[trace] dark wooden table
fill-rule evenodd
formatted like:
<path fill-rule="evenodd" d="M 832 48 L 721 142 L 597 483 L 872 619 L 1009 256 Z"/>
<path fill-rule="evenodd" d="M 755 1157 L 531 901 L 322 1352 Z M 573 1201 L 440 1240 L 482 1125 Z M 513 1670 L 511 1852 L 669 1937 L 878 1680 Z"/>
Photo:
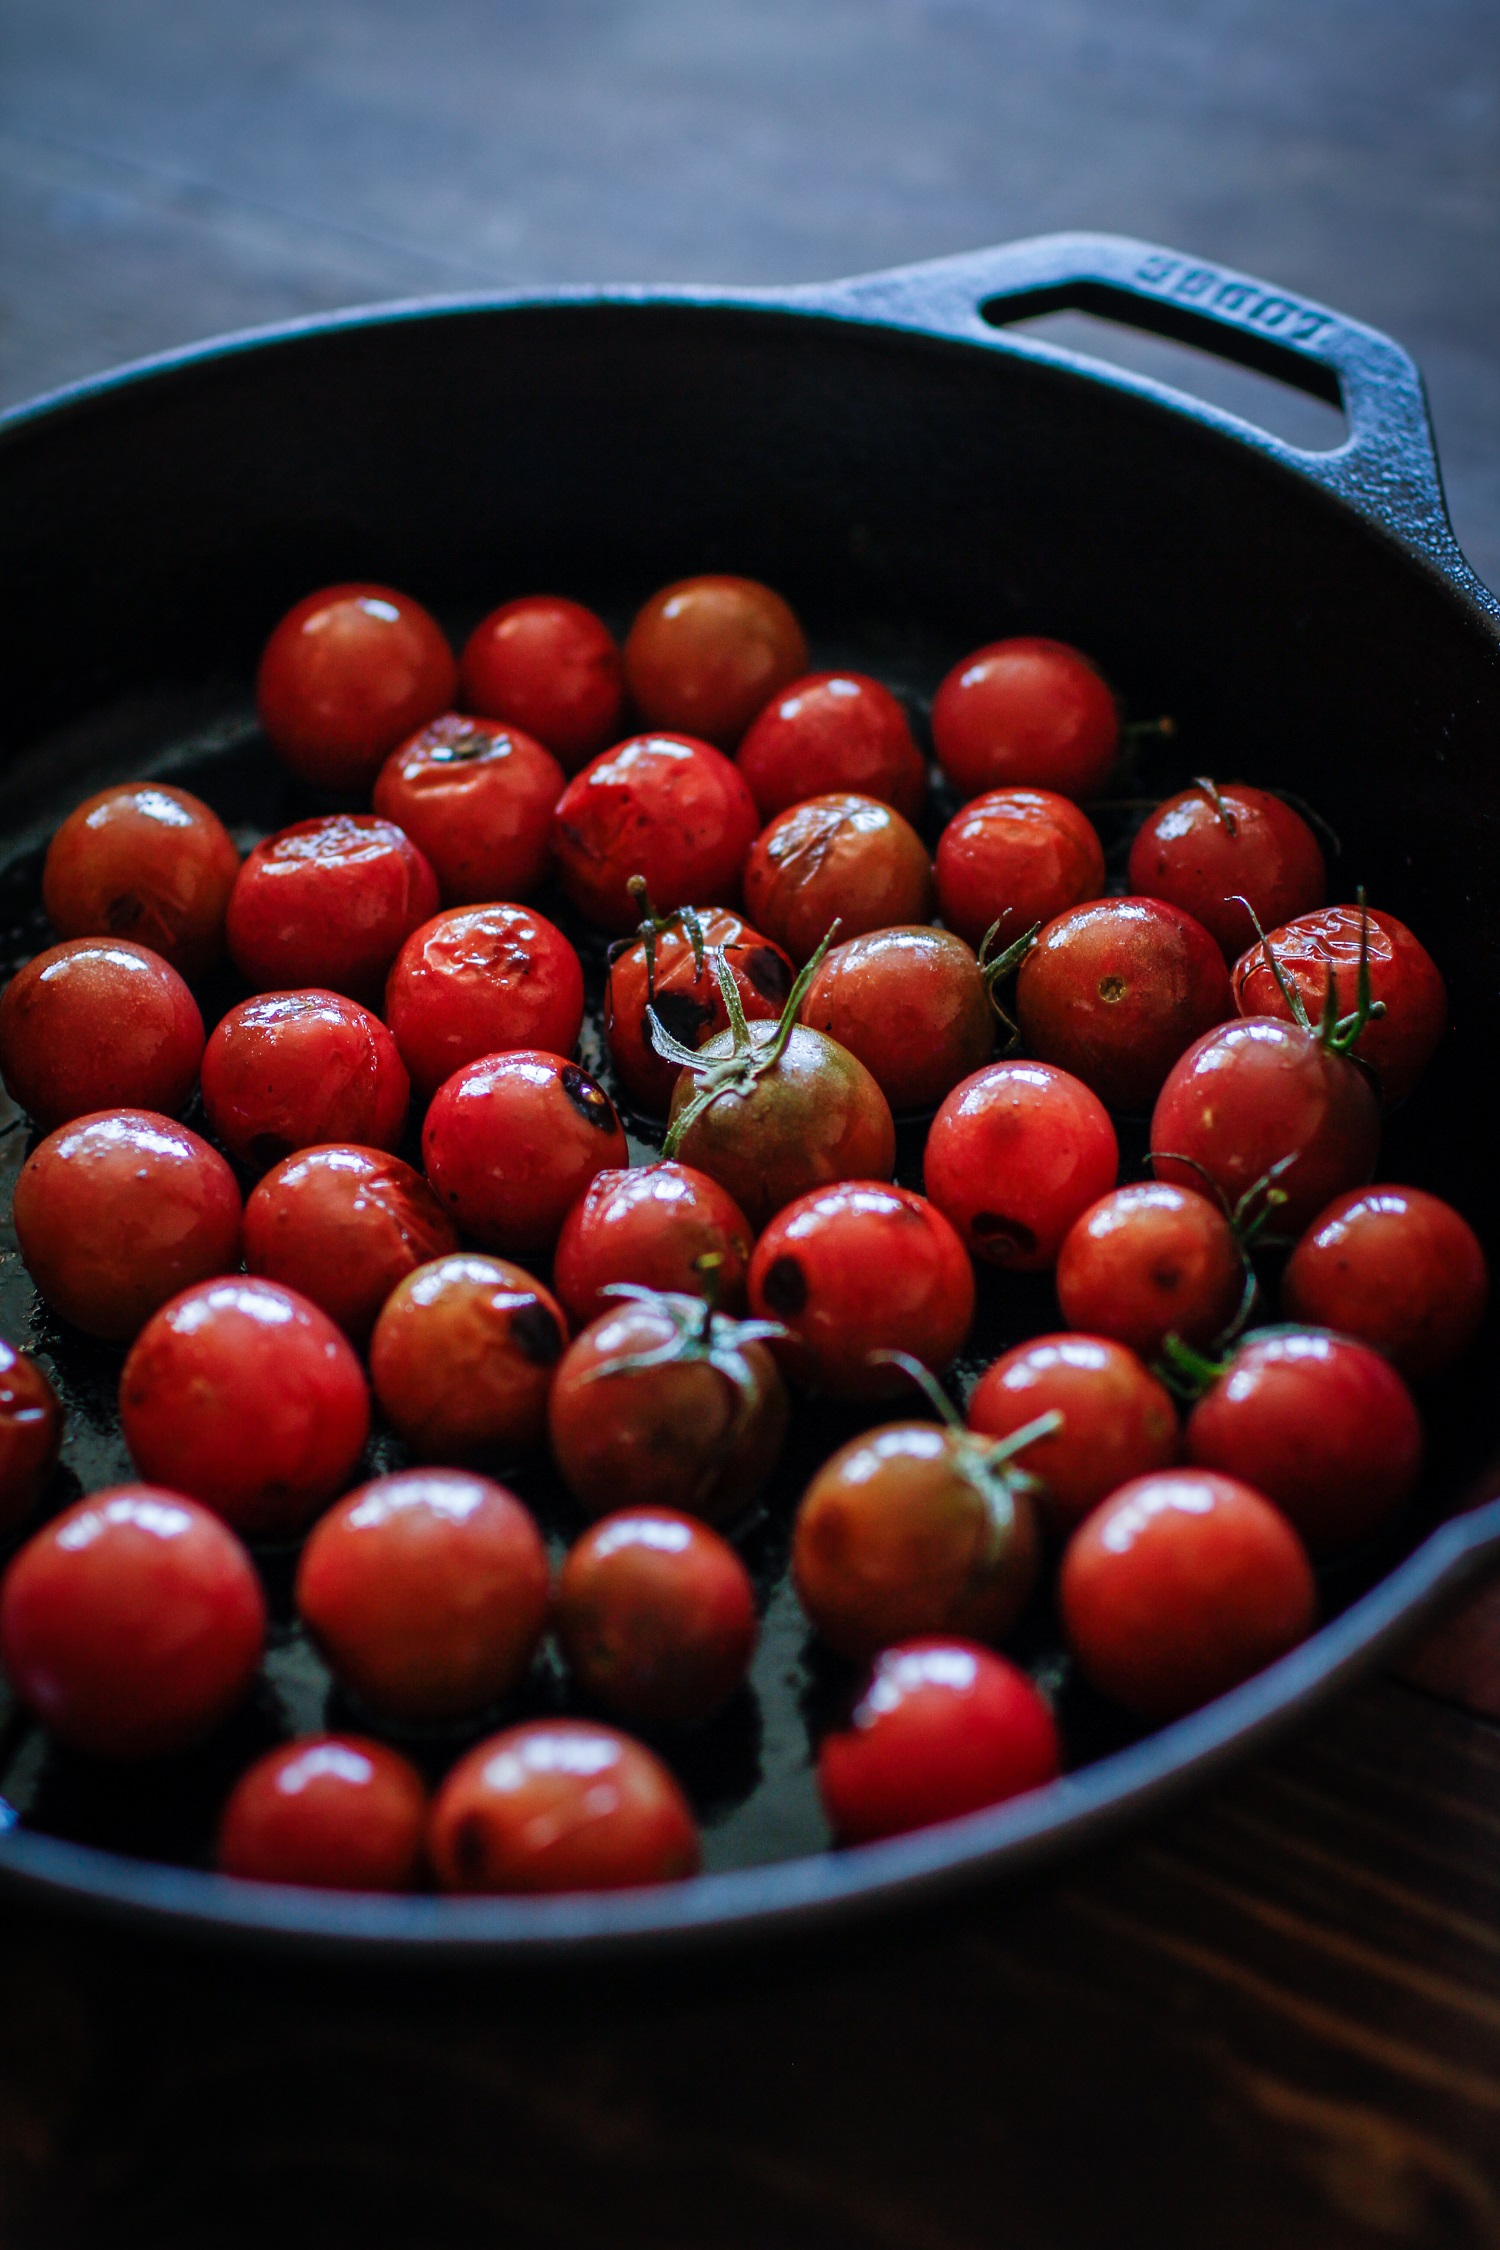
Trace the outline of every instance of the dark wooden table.
<path fill-rule="evenodd" d="M 375 1974 L 177 1949 L 0 1906 L 0 2244 L 6 2250 L 374 2246 L 770 2250 L 1079 2250 L 1500 2244 L 1500 1730 L 1500 1603 L 1484 1603 L 1233 1783 L 1065 1877 L 824 1948 L 565 1979 Z M 156 0 L 11 0 L 0 30 L 0 400 L 208 331 L 389 295 L 572 278 L 793 279 L 855 270 L 1063 226 L 1116 227 L 1251 269 L 1392 329 L 1427 369 L 1458 532 L 1481 573 L 1500 582 L 1500 14 L 1493 2 L 1146 0 L 552 0 L 265 0 L 252 11 Z"/>

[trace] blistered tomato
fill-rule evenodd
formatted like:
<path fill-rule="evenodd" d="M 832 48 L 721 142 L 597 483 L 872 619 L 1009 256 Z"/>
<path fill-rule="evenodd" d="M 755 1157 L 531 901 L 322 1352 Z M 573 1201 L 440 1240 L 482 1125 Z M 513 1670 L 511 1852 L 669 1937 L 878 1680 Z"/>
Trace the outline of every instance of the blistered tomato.
<path fill-rule="evenodd" d="M 1184 910 L 1210 931 L 1232 962 L 1256 936 L 1252 914 L 1267 931 L 1322 904 L 1326 880 L 1323 856 L 1314 831 L 1293 808 L 1276 795 L 1238 783 L 1219 785 L 1197 782 L 1150 813 L 1132 844 L 1127 876 L 1132 892 L 1160 899 Z"/>
<path fill-rule="evenodd" d="M 49 844 L 43 875 L 43 900 L 50 921 L 63 939 L 110 935 L 148 947 L 188 979 L 202 978 L 216 966 L 223 952 L 225 916 L 240 857 L 225 827 L 207 805 L 187 791 L 159 782 L 117 784 L 87 799 L 70 813 Z"/>
<path fill-rule="evenodd" d="M 1169 1466 L 1178 1456 L 1179 1422 L 1170 1392 L 1129 1349 L 1105 1337 L 1067 1333 L 1033 1338 L 1002 1355 L 982 1375 L 970 1399 L 966 1420 L 974 1431 L 996 1439 L 1007 1438 L 1045 1414 L 1060 1414 L 1060 1426 L 1035 1438 L 1024 1450 L 1023 1465 L 1039 1484 L 1037 1503 L 1047 1524 L 1065 1532 L 1128 1479 Z"/>
<path fill-rule="evenodd" d="M 460 692 L 465 708 L 522 729 L 544 744 L 567 772 L 574 772 L 618 735 L 624 702 L 623 668 L 619 649 L 600 618 L 582 605 L 560 597 L 537 595 L 515 599 L 490 612 L 472 632 L 461 657 Z"/>
<path fill-rule="evenodd" d="M 417 1769 L 390 1747 L 356 1735 L 320 1735 L 291 1742 L 265 1754 L 240 1776 L 223 1810 L 216 1839 L 216 1863 L 221 1872 L 249 1880 L 358 1891 L 402 1891 L 412 1888 L 420 1870 L 427 1811 L 426 1792 Z"/>
<path fill-rule="evenodd" d="M 1017 939 L 1035 924 L 1049 922 L 1068 908 L 1099 896 L 1106 886 L 1103 845 L 1087 816 L 1065 796 L 1044 789 L 994 789 L 968 803 L 942 831 L 935 859 L 936 896 L 943 920 L 976 950 L 993 924 L 1002 947 Z"/>
<path fill-rule="evenodd" d="M 926 794 L 926 767 L 901 704 L 879 681 L 861 673 L 823 672 L 797 679 L 765 705 L 741 742 L 735 759 L 765 821 L 804 799 L 838 791 L 855 791 L 889 804 L 910 822 L 919 818 Z"/>
<path fill-rule="evenodd" d="M 25 1518 L 50 1476 L 57 1460 L 63 1432 L 62 1410 L 52 1386 L 36 1361 L 0 1338 L 0 1532 L 7 1531 Z"/>
<path fill-rule="evenodd" d="M 185 1104 L 196 1079 L 204 1045 L 203 1021 L 186 983 L 166 961 L 142 946 L 117 939 L 85 938 L 58 945 L 34 957 L 13 976 L 0 998 L 0 1072 L 12 1097 L 44 1132 L 91 1111 L 128 1106 L 174 1114 Z"/>
<path fill-rule="evenodd" d="M 713 1289 L 715 1305 L 732 1313 L 743 1305 L 752 1236 L 749 1224 L 729 1194 L 708 1176 L 679 1163 L 664 1161 L 652 1165 L 598 1173 L 570 1211 L 557 1244 L 553 1269 L 556 1291 L 576 1327 L 581 1327 L 613 1308 L 603 1290 L 621 1282 L 685 1295 Z"/>
<path fill-rule="evenodd" d="M 925 846 L 909 823 L 891 807 L 871 797 L 842 793 L 807 799 L 772 819 L 756 841 L 743 870 L 746 907 L 753 921 L 797 963 L 807 962 L 835 923 L 842 938 L 927 919 L 932 899 L 932 870 Z"/>
<path fill-rule="evenodd" d="M 926 1111 L 988 1060 L 994 1047 L 995 1018 L 984 973 L 969 946 L 954 933 L 928 926 L 882 928 L 833 947 L 817 970 L 802 1002 L 799 1020 L 843 1045 L 870 1072 L 895 1113 Z"/>
<path fill-rule="evenodd" d="M 624 1719 L 659 1725 L 692 1725 L 713 1716 L 745 1678 L 758 1633 L 753 1591 L 745 1566 L 725 1540 L 703 1523 L 666 1508 L 633 1508 L 612 1513 L 585 1533 L 570 1551 L 559 1580 L 556 1609 L 558 1638 L 571 1669 L 584 1691 Z"/>
<path fill-rule="evenodd" d="M 1015 1011 L 1028 1052 L 1071 1072 L 1112 1108 L 1137 1113 L 1149 1108 L 1173 1064 L 1196 1039 L 1232 1014 L 1233 998 L 1220 949 L 1210 933 L 1183 911 L 1152 898 L 1107 898 L 1069 909 L 1047 925 L 1022 963 L 1016 980 Z"/>
<path fill-rule="evenodd" d="M 1470 1225 L 1450 1205 L 1420 1190 L 1385 1183 L 1339 1197 L 1316 1217 L 1284 1268 L 1281 1303 L 1292 1319 L 1320 1324 L 1358 1338 L 1382 1351 L 1409 1381 L 1437 1373 L 1462 1353 L 1476 1333 L 1488 1299 L 1489 1283 L 1485 1255 Z"/>
<path fill-rule="evenodd" d="M 1076 800 L 1096 795 L 1112 768 L 1119 746 L 1119 713 L 1111 690 L 1091 662 L 1068 644 L 1037 637 L 1020 637 L 991 643 L 962 659 L 941 682 L 932 706 L 933 743 L 940 766 L 957 789 L 970 798 L 983 791 L 1020 785 L 1044 788 Z"/>
<path fill-rule="evenodd" d="M 375 780 L 374 812 L 401 827 L 431 864 L 445 905 L 525 897 L 543 881 L 550 867 L 552 815 L 566 778 L 557 760 L 529 735 L 493 722 L 445 713 L 393 751 Z"/>
<path fill-rule="evenodd" d="M 242 1224 L 247 1270 L 302 1293 L 332 1318 L 359 1349 L 365 1345 L 379 1313 L 396 1286 L 419 1266 L 457 1248 L 457 1235 L 431 1188 L 409 1165 L 382 1150 L 355 1145 L 326 1145 L 303 1149 L 274 1168 L 248 1197 Z"/>
<path fill-rule="evenodd" d="M 343 814 L 299 822 L 259 843 L 244 862 L 229 902 L 227 941 L 237 971 L 256 992 L 322 986 L 377 1005 L 389 967 L 407 936 L 438 909 L 437 881 L 425 857 L 393 822 L 364 814 Z"/>
<path fill-rule="evenodd" d="M 1113 1127 L 1098 1097 L 1071 1075 L 1044 1063 L 1019 1061 L 994 1063 L 956 1086 L 940 1107 L 929 1134 L 923 1163 L 928 1198 L 948 1217 L 977 1258 L 1021 1271 L 1043 1270 L 1053 1264 L 1067 1232 L 1079 1215 L 1115 1184 L 1119 1156 Z"/>
<path fill-rule="evenodd" d="M 481 1057 L 516 1049 L 539 1048 L 565 1056 L 572 1051 L 582 1024 L 585 991 L 579 958 L 566 937 L 544 916 L 527 907 L 500 903 L 455 908 L 424 924 L 406 940 L 389 975 L 386 991 L 385 1016 L 419 1096 L 428 1099 L 453 1072 Z"/>
<path fill-rule="evenodd" d="M 488 1057 L 465 1066 L 441 1086 L 430 1105 L 423 1132 L 423 1156 L 428 1178 L 459 1227 L 486 1247 L 522 1258 L 551 1251 L 570 1208 L 598 1172 L 628 1164 L 626 1137 L 611 1101 L 586 1070 L 554 1053 L 522 1050 Z"/>
<path fill-rule="evenodd" d="M 300 1149 L 328 1142 L 351 1142 L 390 1151 L 399 1142 L 409 1106 L 410 1082 L 394 1038 L 379 1018 L 353 1000 L 333 991 L 315 989 L 261 994 L 228 1011 L 213 1031 L 202 1059 L 203 1102 L 211 1128 L 236 1160 L 251 1170 L 262 1170 Z"/>
<path fill-rule="evenodd" d="M 385 586 L 354 583 L 326 587 L 304 597 L 280 620 L 267 643 L 256 680 L 260 722 L 280 757 L 298 777 L 320 788 L 357 790 L 370 786 L 386 755 L 408 735 L 451 705 L 458 677 L 451 650 L 436 620 L 412 598 Z"/>
<path fill-rule="evenodd" d="M 490 1256 L 457 1251 L 416 1269 L 393 1290 L 377 1320 L 370 1350 L 371 1379 L 382 1411 L 416 1454 L 430 1460 L 456 1462 L 528 1450 L 542 1439 L 552 1378 L 566 1343 L 566 1321 L 552 1293 L 522 1268 Z"/>
<path fill-rule="evenodd" d="M 632 877 L 642 877 L 658 911 L 689 905 L 731 904 L 737 901 L 744 864 L 760 824 L 753 798 L 733 764 L 707 743 L 687 736 L 657 733 L 632 737 L 589 763 L 569 784 L 557 806 L 553 839 L 560 880 L 572 903 L 605 930 L 623 934 L 634 930 L 638 912 L 629 887 Z"/>
<path fill-rule="evenodd" d="M 808 648 L 798 620 L 781 596 L 757 581 L 726 575 L 709 575 L 676 582 L 654 595 L 637 614 L 624 648 L 625 675 L 631 698 L 648 726 L 684 730 L 730 750 L 768 702 L 807 670 Z"/>

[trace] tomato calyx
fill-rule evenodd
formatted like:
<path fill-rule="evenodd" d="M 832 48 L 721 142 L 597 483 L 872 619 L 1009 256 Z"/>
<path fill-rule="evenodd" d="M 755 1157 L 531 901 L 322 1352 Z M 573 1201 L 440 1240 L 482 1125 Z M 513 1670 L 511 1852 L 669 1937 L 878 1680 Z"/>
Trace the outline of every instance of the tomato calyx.
<path fill-rule="evenodd" d="M 1042 924 L 1038 921 L 991 958 L 990 949 L 1002 925 L 997 918 L 984 934 L 976 957 L 979 970 L 992 1011 L 1009 1036 L 1001 1053 L 1003 1058 L 1014 1052 L 1020 1043 L 1020 1028 L 998 997 L 999 986 L 1016 973 L 1036 943 Z"/>
<path fill-rule="evenodd" d="M 664 1159 L 674 1159 L 692 1126 L 723 1093 L 747 1097 L 759 1081 L 776 1068 L 798 1023 L 801 1004 L 841 925 L 836 919 L 811 957 L 797 975 L 769 1038 L 760 1046 L 753 1040 L 737 987 L 721 946 L 712 948 L 709 955 L 725 1006 L 732 1043 L 730 1055 L 708 1059 L 671 1035 L 652 1005 L 645 1012 L 652 1042 L 657 1054 L 692 1074 L 695 1092 L 669 1127 L 661 1148 Z"/>
<path fill-rule="evenodd" d="M 1328 1051 L 1358 1061 L 1352 1051 L 1368 1025 L 1386 1015 L 1386 1004 L 1373 998 L 1369 954 L 1369 914 L 1364 886 L 1360 886 L 1355 895 L 1360 917 L 1360 945 L 1354 1009 L 1342 1017 L 1338 1016 L 1334 958 L 1328 948 L 1319 941 L 1329 967 L 1319 1024 L 1314 1028 L 1302 995 L 1294 979 L 1288 976 L 1250 903 L 1242 898 L 1255 928 L 1260 951 L 1272 973 L 1284 1003 L 1296 1024 Z"/>
<path fill-rule="evenodd" d="M 1230 1372 L 1242 1348 L 1255 1342 L 1285 1336 L 1325 1333 L 1305 1324 L 1282 1322 L 1247 1329 L 1235 1323 L 1217 1343 L 1212 1353 L 1199 1352 L 1174 1332 L 1165 1338 L 1157 1371 L 1175 1394 L 1187 1402 L 1195 1402 Z"/>
<path fill-rule="evenodd" d="M 976 1490 L 983 1501 L 991 1535 L 981 1561 L 984 1569 L 991 1569 L 1016 1531 L 1016 1501 L 1042 1489 L 1045 1481 L 1023 1467 L 1015 1457 L 1031 1444 L 1064 1428 L 1065 1416 L 1054 1407 L 1000 1439 L 986 1438 L 969 1429 L 930 1370 L 911 1354 L 889 1347 L 869 1353 L 870 1363 L 896 1365 L 916 1383 L 944 1425 L 953 1470 Z"/>
<path fill-rule="evenodd" d="M 640 1351 L 623 1351 L 600 1362 L 582 1378 L 586 1382 L 647 1372 L 670 1365 L 706 1364 L 728 1384 L 734 1410 L 719 1444 L 705 1463 L 698 1492 L 712 1491 L 724 1463 L 734 1455 L 750 1428 L 764 1393 L 763 1379 L 745 1353 L 751 1343 L 781 1340 L 788 1333 L 781 1323 L 760 1319 L 736 1319 L 715 1310 L 717 1258 L 709 1257 L 698 1262 L 705 1270 L 705 1294 L 702 1298 L 625 1283 L 608 1284 L 599 1294 L 639 1305 L 668 1324 L 668 1333 L 660 1343 Z"/>
<path fill-rule="evenodd" d="M 661 914 L 654 908 L 644 876 L 637 874 L 628 879 L 626 888 L 642 916 L 635 931 L 631 936 L 618 938 L 609 946 L 608 959 L 610 965 L 639 944 L 643 950 L 647 975 L 648 1008 L 655 998 L 656 945 L 659 937 L 675 927 L 687 938 L 693 954 L 695 977 L 702 977 L 705 959 L 705 941 L 700 920 L 694 907 L 685 905 Z"/>
<path fill-rule="evenodd" d="M 1244 1285 L 1239 1305 L 1229 1323 L 1215 1339 L 1215 1351 L 1226 1352 L 1238 1344 L 1260 1297 L 1260 1290 L 1252 1259 L 1253 1248 L 1291 1240 L 1267 1232 L 1272 1217 L 1288 1201 L 1287 1192 L 1276 1183 L 1297 1161 L 1295 1153 L 1279 1159 L 1231 1205 L 1217 1181 L 1195 1157 L 1154 1150 L 1151 1160 L 1182 1164 L 1201 1175 L 1211 1198 L 1223 1209 L 1243 1265 Z M 1217 1364 L 1188 1345 L 1173 1330 L 1163 1340 L 1160 1356 L 1150 1366 L 1179 1397 L 1196 1398 L 1210 1376 L 1199 1376 L 1206 1367 L 1218 1372 Z"/>

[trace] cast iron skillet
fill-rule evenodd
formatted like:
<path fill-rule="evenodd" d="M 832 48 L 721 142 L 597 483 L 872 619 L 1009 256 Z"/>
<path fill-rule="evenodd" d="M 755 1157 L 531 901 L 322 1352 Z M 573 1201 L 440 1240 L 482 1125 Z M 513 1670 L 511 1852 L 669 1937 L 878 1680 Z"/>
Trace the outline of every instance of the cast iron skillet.
<path fill-rule="evenodd" d="M 920 694 L 962 650 L 1004 632 L 1047 631 L 1090 649 L 1138 713 L 1172 710 L 1191 770 L 1288 784 L 1336 812 L 1348 865 L 1422 934 L 1449 977 L 1454 1029 L 1428 1083 L 1388 1131 L 1382 1173 L 1437 1184 L 1497 1237 L 1485 1052 L 1500 1031 L 1500 607 L 1468 570 L 1449 531 L 1419 379 L 1407 355 L 1382 335 L 1245 277 L 1118 237 L 1061 236 L 837 284 L 776 292 L 580 291 L 387 307 L 209 344 L 71 388 L 0 424 L 6 503 L 0 598 L 10 629 L 0 827 L 12 839 L 0 883 L 19 931 L 39 843 L 67 805 L 104 778 L 146 768 L 196 773 L 243 742 L 253 661 L 271 621 L 308 587 L 346 577 L 387 579 L 415 591 L 459 628 L 508 592 L 555 585 L 618 614 L 656 584 L 710 568 L 749 572 L 786 590 L 831 658 L 862 660 Z M 1500 1487 L 1485 1466 L 1497 1339 L 1489 1331 L 1460 1377 L 1427 1403 L 1434 1453 L 1424 1499 L 1393 1540 L 1327 1588 L 1333 1620 L 1302 1648 L 1204 1712 L 1105 1754 L 1045 1792 L 937 1829 L 864 1849 L 772 1859 L 660 1891 L 531 1901 L 353 1898 L 245 1885 L 20 1827 L 0 1836 L 0 1875 L 55 1899 L 207 1933 L 532 1957 L 794 1929 L 1045 1863 L 1221 1770 L 1360 1672 L 1423 1611 L 1500 1551 Z M 1303 453 L 1216 409 L 1006 330 L 1007 322 L 1071 306 L 1196 343 L 1343 406 L 1350 435 L 1337 452 Z"/>

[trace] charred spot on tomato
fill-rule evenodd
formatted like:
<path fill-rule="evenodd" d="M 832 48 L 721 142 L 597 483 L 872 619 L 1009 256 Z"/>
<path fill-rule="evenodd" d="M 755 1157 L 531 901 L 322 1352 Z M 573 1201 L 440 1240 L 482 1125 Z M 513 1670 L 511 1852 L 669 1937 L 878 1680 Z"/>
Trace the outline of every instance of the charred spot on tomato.
<path fill-rule="evenodd" d="M 534 1301 L 521 1307 L 511 1315 L 510 1332 L 522 1354 L 535 1365 L 544 1367 L 554 1364 L 561 1356 L 563 1344 L 557 1321 L 551 1312 L 539 1302 Z"/>
<path fill-rule="evenodd" d="M 664 992 L 656 995 L 641 1019 L 642 1044 L 654 1053 L 650 1028 L 650 1016 L 654 1013 L 666 1032 L 681 1045 L 696 1049 L 702 1031 L 714 1018 L 713 1004 L 695 999 L 689 994 L 678 992 Z"/>
<path fill-rule="evenodd" d="M 789 965 L 779 952 L 767 946 L 754 949 L 745 956 L 740 964 L 748 980 L 767 1001 L 778 1006 L 783 1004 L 790 990 L 791 976 Z"/>
<path fill-rule="evenodd" d="M 570 1063 L 565 1065 L 559 1075 L 560 1084 L 566 1097 L 585 1120 L 604 1133 L 616 1129 L 615 1111 L 608 1097 L 593 1079 L 578 1065 Z"/>
<path fill-rule="evenodd" d="M 992 1248 L 1012 1250 L 1028 1256 L 1035 1253 L 1038 1244 L 1034 1232 L 1021 1221 L 1005 1215 L 982 1211 L 975 1214 L 970 1223 L 973 1234 L 979 1241 Z"/>
<path fill-rule="evenodd" d="M 1128 987 L 1126 979 L 1118 974 L 1108 974 L 1100 980 L 1098 986 L 1099 998 L 1108 1003 L 1117 1003 L 1127 996 Z"/>
<path fill-rule="evenodd" d="M 808 1298 L 807 1280 L 800 1262 L 792 1255 L 782 1255 L 774 1260 L 765 1273 L 763 1287 L 764 1300 L 778 1316 L 789 1317 L 804 1311 Z"/>

